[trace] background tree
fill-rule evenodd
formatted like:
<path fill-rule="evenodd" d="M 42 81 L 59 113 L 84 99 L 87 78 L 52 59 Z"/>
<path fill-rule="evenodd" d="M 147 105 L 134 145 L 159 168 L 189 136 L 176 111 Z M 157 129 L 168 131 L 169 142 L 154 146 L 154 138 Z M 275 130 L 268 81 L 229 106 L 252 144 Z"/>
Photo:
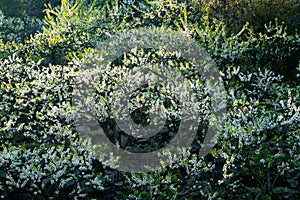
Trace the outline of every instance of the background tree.
<path fill-rule="evenodd" d="M 30 16 L 34 16 L 40 18 L 41 20 L 44 16 L 43 10 L 45 9 L 45 5 L 49 4 L 49 3 L 54 7 L 61 5 L 60 4 L 60 0 L 40 0 L 42 1 L 36 0 L 0 0 L 0 10 L 2 10 L 5 16 L 12 17 L 20 17 L 24 14 L 26 14 Z"/>
<path fill-rule="evenodd" d="M 0 10 L 2 10 L 6 16 L 15 17 L 15 16 L 19 17 L 23 15 L 25 11 L 24 6 L 23 7 L 24 0 L 0 0 Z"/>
<path fill-rule="evenodd" d="M 61 0 L 38 0 L 40 1 L 32 0 L 24 0 L 24 4 L 23 5 L 27 15 L 32 16 L 38 17 L 38 18 L 42 19 L 44 16 L 44 12 L 43 12 L 46 7 L 45 6 L 49 4 L 51 4 L 52 7 L 56 7 L 60 5 Z"/>
<path fill-rule="evenodd" d="M 287 25 L 289 33 L 294 33 L 296 28 L 297 30 L 300 26 L 300 0 L 205 0 L 203 1 L 193 1 L 198 8 L 203 11 L 209 7 L 209 11 L 211 16 L 217 18 L 222 21 L 226 23 L 228 27 L 227 31 L 234 33 L 238 33 L 247 21 L 253 27 L 255 31 L 265 31 L 265 24 L 268 24 L 276 18 L 278 18 L 280 23 L 283 22 Z"/>

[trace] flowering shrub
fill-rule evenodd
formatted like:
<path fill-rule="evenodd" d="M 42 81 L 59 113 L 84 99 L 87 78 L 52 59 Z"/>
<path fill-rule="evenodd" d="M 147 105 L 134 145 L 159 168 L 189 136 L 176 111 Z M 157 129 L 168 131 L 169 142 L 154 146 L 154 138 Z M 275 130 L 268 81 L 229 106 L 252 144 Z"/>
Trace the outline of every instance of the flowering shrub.
<path fill-rule="evenodd" d="M 280 82 L 282 77 L 275 76 L 273 72 L 267 70 L 256 73 L 245 74 L 237 71 L 231 75 L 236 76 L 239 84 L 235 83 L 236 87 L 229 90 L 228 95 L 229 99 L 228 114 L 223 132 L 219 137 L 218 143 L 208 156 L 204 158 L 197 158 L 195 154 L 191 154 L 191 149 L 185 149 L 180 158 L 175 158 L 170 155 L 170 159 L 175 159 L 174 163 L 166 168 L 147 174 L 133 174 L 127 175 L 126 185 L 130 185 L 131 190 L 124 190 L 123 195 L 133 199 L 137 198 L 158 199 L 162 198 L 171 199 L 212 199 L 216 198 L 225 199 L 239 198 L 237 199 L 299 199 L 299 163 L 300 158 L 299 153 L 299 88 L 290 88 L 285 84 Z"/>
<path fill-rule="evenodd" d="M 89 145 L 79 140 L 75 132 L 70 128 L 70 108 L 65 99 L 69 98 L 67 81 L 71 70 L 60 66 L 51 66 L 46 69 L 41 67 L 39 63 L 24 60 L 14 57 L 10 57 L 0 63 L 0 70 L 1 84 L 0 88 L 1 100 L 0 106 L 1 126 L 0 135 L 1 147 L 1 175 L 0 188 L 1 198 L 20 198 L 29 199 L 27 198 L 83 197 L 90 193 L 90 191 L 103 189 L 104 180 L 104 176 L 101 170 L 101 164 L 97 164 L 96 156 L 89 150 Z M 98 165 L 97 169 L 93 168 Z"/>
<path fill-rule="evenodd" d="M 61 8 L 47 8 L 43 31 L 35 34 L 21 43 L 18 36 L 11 36 L 15 42 L 2 43 L 10 40 L 10 31 L 3 34 L 0 46 L 0 199 L 39 199 L 58 198 L 71 199 L 75 198 L 100 199 L 270 199 L 296 199 L 300 198 L 299 183 L 300 172 L 299 101 L 299 34 L 288 35 L 280 24 L 267 25 L 265 33 L 256 33 L 246 25 L 238 35 L 227 34 L 225 23 L 215 19 L 211 20 L 205 12 L 196 16 L 193 4 L 182 1 L 96 1 L 92 4 L 82 1 L 73 3 L 63 0 Z M 100 43 L 119 31 L 124 31 L 147 26 L 167 27 L 191 37 L 204 46 L 218 66 L 226 87 L 227 95 L 227 115 L 217 143 L 206 157 L 197 157 L 201 133 L 191 146 L 181 150 L 179 158 L 167 151 L 163 152 L 173 161 L 170 166 L 146 173 L 122 173 L 108 168 L 101 158 L 107 155 L 97 155 L 89 142 L 78 137 L 78 131 L 74 124 L 75 113 L 72 102 L 75 75 L 82 71 L 89 55 Z M 142 49 L 133 49 L 114 63 L 133 68 L 136 64 L 135 56 L 142 60 L 150 53 Z M 178 62 L 185 74 L 193 74 L 192 67 L 181 58 L 169 57 L 169 61 Z M 117 129 L 106 126 L 111 134 L 125 148 L 126 144 Z M 136 122 L 144 123 L 146 112 L 141 108 L 135 115 Z M 163 91 L 153 92 L 155 88 L 148 88 L 147 92 L 156 98 L 169 94 Z M 143 98 L 137 91 L 130 106 L 139 106 Z M 175 117 L 179 109 L 173 100 L 168 109 Z M 157 62 L 164 61 L 158 50 L 151 59 Z M 161 140 L 151 140 L 151 146 L 160 147 Z M 107 83 L 98 87 L 103 90 L 111 88 L 112 84 Z M 110 155 L 112 163 L 119 164 L 114 155 Z M 166 130 L 164 135 L 175 134 L 173 130 Z M 205 122 L 201 128 L 205 130 Z M 126 141 L 132 145 L 134 141 Z"/>
<path fill-rule="evenodd" d="M 299 107 L 299 86 L 294 88 L 287 85 L 281 81 L 282 77 L 276 75 L 268 70 L 252 73 L 237 73 L 239 85 L 235 84 L 234 90 L 229 90 L 229 101 L 232 106 L 228 111 L 229 117 L 225 127 L 224 132 L 220 137 L 220 149 L 216 148 L 216 153 L 219 152 L 222 157 L 226 159 L 226 163 L 223 168 L 224 174 L 224 182 L 228 181 L 227 183 L 231 192 L 227 191 L 220 195 L 225 198 L 234 196 L 239 197 L 243 196 L 250 198 L 258 197 L 262 199 L 269 198 L 274 199 L 299 197 L 299 184 L 291 175 L 299 174 Z"/>

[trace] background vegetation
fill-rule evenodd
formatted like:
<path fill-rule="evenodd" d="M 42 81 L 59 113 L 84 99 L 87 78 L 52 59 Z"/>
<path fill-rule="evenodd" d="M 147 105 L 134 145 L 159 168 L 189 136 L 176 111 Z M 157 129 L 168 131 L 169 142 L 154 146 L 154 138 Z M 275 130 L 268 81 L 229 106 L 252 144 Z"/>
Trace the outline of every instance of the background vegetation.
<path fill-rule="evenodd" d="M 181 0 L 159 1 L 116 1 L 51 1 L 52 5 L 46 8 L 44 18 L 41 13 L 41 1 L 0 1 L 0 8 L 3 12 L 0 17 L 0 199 L 72 199 L 76 198 L 97 199 L 300 199 L 300 87 L 299 83 L 300 73 L 300 38 L 296 30 L 299 26 L 299 1 L 264 0 L 226 1 L 187 1 Z M 103 161 L 92 148 L 90 142 L 80 139 L 74 125 L 71 101 L 75 74 L 85 69 L 83 65 L 91 51 L 116 32 L 151 26 L 166 27 L 186 34 L 194 39 L 205 48 L 218 66 L 226 87 L 227 97 L 227 114 L 223 128 L 220 132 L 218 142 L 211 152 L 206 157 L 197 157 L 202 131 L 206 129 L 204 123 L 192 146 L 182 150 L 180 157 L 176 159 L 169 155 L 175 162 L 166 168 L 147 173 L 122 173 L 108 167 L 110 163 L 118 163 L 114 157 L 109 163 Z M 118 137 L 117 129 L 111 128 L 110 137 L 123 148 L 135 146 L 134 141 L 122 142 Z M 124 62 L 116 63 L 117 68 L 132 62 L 129 55 Z M 99 85 L 100 89 L 109 90 L 111 85 Z M 102 126 L 112 125 L 109 117 Z M 152 144 L 161 142 L 153 139 Z M 184 62 L 177 57 L 178 63 Z M 171 130 L 163 134 L 170 134 Z M 139 54 L 140 58 L 145 54 Z"/>
<path fill-rule="evenodd" d="M 254 28 L 254 30 L 258 32 L 265 31 L 264 25 L 272 21 L 276 18 L 279 18 L 280 22 L 284 22 L 288 29 L 288 32 L 293 32 L 298 29 L 300 24 L 299 17 L 300 9 L 298 0 L 246 0 L 204 0 L 205 4 L 199 4 L 198 7 L 201 10 L 205 9 L 206 5 L 208 4 L 210 8 L 209 11 L 210 15 L 213 16 L 226 23 L 228 27 L 227 31 L 236 32 L 240 30 L 246 22 L 251 22 L 250 26 Z"/>

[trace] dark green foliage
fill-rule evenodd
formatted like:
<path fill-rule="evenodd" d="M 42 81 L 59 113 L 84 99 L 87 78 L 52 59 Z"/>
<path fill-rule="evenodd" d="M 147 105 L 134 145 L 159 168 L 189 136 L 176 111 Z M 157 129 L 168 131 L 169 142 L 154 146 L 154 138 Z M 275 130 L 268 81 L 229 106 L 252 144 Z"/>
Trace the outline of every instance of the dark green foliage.
<path fill-rule="evenodd" d="M 43 10 L 45 9 L 45 5 L 50 4 L 54 7 L 59 6 L 60 4 L 60 0 L 1 0 L 0 3 L 0 10 L 2 10 L 5 15 L 5 16 L 12 17 L 20 17 L 24 14 L 27 14 L 28 16 L 37 17 L 41 19 L 45 16 L 44 15 Z"/>
<path fill-rule="evenodd" d="M 25 11 L 28 16 L 32 16 L 37 17 L 41 19 L 44 17 L 44 13 L 45 5 L 51 4 L 54 8 L 55 7 L 59 6 L 61 1 L 59 0 L 24 0 L 24 2 L 23 6 Z"/>
<path fill-rule="evenodd" d="M 1 0 L 0 3 L 0 10 L 2 10 L 6 16 L 13 17 L 19 17 L 23 15 L 25 11 L 23 6 L 24 0 Z"/>
<path fill-rule="evenodd" d="M 245 23 L 249 22 L 256 32 L 265 31 L 264 25 L 272 21 L 276 18 L 278 18 L 280 22 L 284 22 L 288 27 L 288 33 L 294 33 L 295 29 L 299 29 L 300 23 L 300 4 L 299 0 L 290 0 L 292 1 L 284 0 L 205 0 L 203 1 L 196 1 L 195 6 L 199 8 L 200 11 L 202 11 L 209 8 L 209 12 L 211 16 L 219 19 L 227 24 L 228 28 L 227 30 L 231 33 L 238 33 Z M 201 3 L 205 1 L 205 4 Z"/>
<path fill-rule="evenodd" d="M 26 15 L 22 15 L 21 17 L 10 17 L 4 16 L 2 12 L 0 10 L 0 37 L 3 41 L 4 42 L 13 42 L 22 43 L 25 39 L 31 37 L 29 36 L 39 31 L 41 31 L 43 25 L 42 21 L 36 18 L 33 18 Z"/>

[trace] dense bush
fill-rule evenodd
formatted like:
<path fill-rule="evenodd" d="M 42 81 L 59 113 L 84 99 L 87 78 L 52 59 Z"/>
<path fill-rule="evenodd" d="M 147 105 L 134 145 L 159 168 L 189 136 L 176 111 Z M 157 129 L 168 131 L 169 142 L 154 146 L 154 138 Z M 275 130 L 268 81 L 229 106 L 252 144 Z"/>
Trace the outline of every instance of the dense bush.
<path fill-rule="evenodd" d="M 1 62 L 0 66 L 1 88 L 0 92 L 1 96 L 1 120 L 0 124 L 1 128 L 1 168 L 1 175 L 0 188 L 1 198 L 18 199 L 25 199 L 32 198 L 45 199 L 58 197 L 63 198 L 67 198 L 85 196 L 93 190 L 102 190 L 104 182 L 101 165 L 96 159 L 96 157 L 92 152 L 88 150 L 88 144 L 81 142 L 74 132 L 68 124 L 68 120 L 63 113 L 70 112 L 70 105 L 66 104 L 66 98 L 70 98 L 68 92 L 67 94 L 69 70 L 60 66 L 49 66 L 46 71 L 45 68 L 41 68 L 40 63 L 20 59 L 13 56 Z"/>
<path fill-rule="evenodd" d="M 300 199 L 300 132 L 299 41 L 299 35 L 286 33 L 284 27 L 279 24 L 269 24 L 262 33 L 257 32 L 245 25 L 239 34 L 228 34 L 226 23 L 209 17 L 209 13 L 203 12 L 196 16 L 194 4 L 184 1 L 96 1 L 92 3 L 88 1 L 70 2 L 63 0 L 60 8 L 47 8 L 44 29 L 27 39 L 21 44 L 15 35 L 12 43 L 8 38 L 9 32 L 4 33 L 0 42 L 0 158 L 0 198 L 7 199 L 91 198 L 102 199 L 294 199 Z M 182 154 L 177 158 L 166 150 L 169 159 L 174 161 L 171 165 L 148 173 L 123 173 L 110 169 L 111 164 L 118 164 L 113 154 L 109 163 L 102 163 L 104 155 L 97 155 L 87 141 L 80 139 L 74 124 L 75 113 L 71 103 L 75 75 L 85 70 L 84 64 L 92 51 L 103 41 L 120 31 L 149 26 L 170 28 L 193 38 L 207 50 L 218 66 L 226 87 L 227 97 L 227 115 L 217 144 L 206 157 L 198 157 L 195 153 L 199 147 L 196 139 L 191 147 L 182 150 Z M 136 64 L 133 55 L 142 60 L 148 52 L 144 49 L 134 50 L 121 58 L 123 66 Z M 185 73 L 194 72 L 181 58 L 171 57 L 171 61 L 183 63 Z M 113 86 L 108 83 L 97 87 L 104 90 L 96 95 L 100 98 L 104 91 Z M 152 58 L 158 62 L 164 61 L 160 52 Z M 116 129 L 110 128 L 111 135 L 119 135 Z M 134 141 L 130 141 L 121 147 L 134 146 Z M 136 97 L 143 95 L 142 90 Z M 160 142 L 153 140 L 154 145 Z"/>
<path fill-rule="evenodd" d="M 20 43 L 22 42 L 31 35 L 39 31 L 41 31 L 43 23 L 42 21 L 36 18 L 32 18 L 26 15 L 24 15 L 21 17 L 5 17 L 0 9 L 0 36 L 4 43 L 5 42 L 9 42 L 7 41 Z"/>
<path fill-rule="evenodd" d="M 45 5 L 52 5 L 53 7 L 57 7 L 61 1 L 32 1 L 28 0 L 26 1 L 0 1 L 0 37 L 3 42 L 14 42 L 21 43 L 35 33 L 41 31 L 44 24 L 42 20 L 44 13 Z"/>

